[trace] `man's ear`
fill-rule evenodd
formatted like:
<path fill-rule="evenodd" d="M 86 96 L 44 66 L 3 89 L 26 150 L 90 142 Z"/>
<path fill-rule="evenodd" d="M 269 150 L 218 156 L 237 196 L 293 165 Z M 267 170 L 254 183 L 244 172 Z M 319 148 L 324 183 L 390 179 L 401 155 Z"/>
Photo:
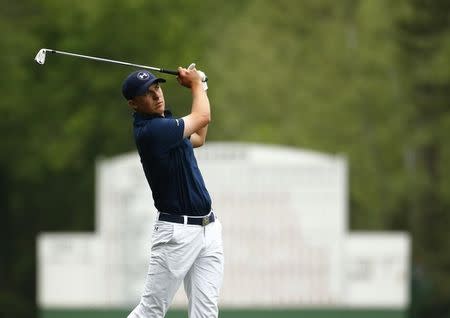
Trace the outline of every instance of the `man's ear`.
<path fill-rule="evenodd" d="M 134 110 L 136 111 L 137 110 L 137 106 L 135 102 L 132 100 L 128 100 L 128 106 Z"/>

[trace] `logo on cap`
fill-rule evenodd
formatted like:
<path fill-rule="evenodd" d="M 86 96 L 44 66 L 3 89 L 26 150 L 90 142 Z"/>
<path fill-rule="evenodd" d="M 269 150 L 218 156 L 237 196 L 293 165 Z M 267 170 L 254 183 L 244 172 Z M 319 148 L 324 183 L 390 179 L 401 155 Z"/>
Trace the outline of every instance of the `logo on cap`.
<path fill-rule="evenodd" d="M 137 74 L 137 78 L 141 80 L 147 80 L 149 77 L 150 76 L 148 72 L 140 72 Z"/>

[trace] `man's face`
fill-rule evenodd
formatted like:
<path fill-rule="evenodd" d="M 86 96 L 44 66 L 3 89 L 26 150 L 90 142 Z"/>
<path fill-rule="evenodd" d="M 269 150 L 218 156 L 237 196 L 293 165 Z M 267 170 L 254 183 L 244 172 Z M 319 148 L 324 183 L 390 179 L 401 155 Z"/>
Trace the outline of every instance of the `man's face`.
<path fill-rule="evenodd" d="M 130 107 L 134 109 L 135 111 L 148 114 L 156 114 L 163 115 L 165 109 L 165 105 L 164 96 L 161 88 L 159 83 L 155 83 L 149 86 L 148 90 L 146 94 L 141 96 L 137 96 L 128 102 Z"/>

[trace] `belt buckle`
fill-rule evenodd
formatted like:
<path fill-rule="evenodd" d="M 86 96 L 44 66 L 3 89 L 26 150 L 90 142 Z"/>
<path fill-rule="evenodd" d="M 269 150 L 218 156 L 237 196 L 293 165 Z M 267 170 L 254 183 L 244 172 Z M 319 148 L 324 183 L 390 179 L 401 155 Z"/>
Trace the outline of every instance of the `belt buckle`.
<path fill-rule="evenodd" d="M 203 216 L 202 222 L 202 226 L 207 226 L 210 222 L 209 215 L 204 217 Z"/>

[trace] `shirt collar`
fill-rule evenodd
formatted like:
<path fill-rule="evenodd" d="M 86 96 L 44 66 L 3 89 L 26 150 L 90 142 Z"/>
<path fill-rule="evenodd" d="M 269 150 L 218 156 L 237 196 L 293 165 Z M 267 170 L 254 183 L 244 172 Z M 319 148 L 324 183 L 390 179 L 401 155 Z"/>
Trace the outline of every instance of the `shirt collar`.
<path fill-rule="evenodd" d="M 172 112 L 168 109 L 164 111 L 164 116 L 157 114 L 147 114 L 138 112 L 134 112 L 133 115 L 135 122 L 138 122 L 155 118 L 171 118 L 172 116 Z"/>

